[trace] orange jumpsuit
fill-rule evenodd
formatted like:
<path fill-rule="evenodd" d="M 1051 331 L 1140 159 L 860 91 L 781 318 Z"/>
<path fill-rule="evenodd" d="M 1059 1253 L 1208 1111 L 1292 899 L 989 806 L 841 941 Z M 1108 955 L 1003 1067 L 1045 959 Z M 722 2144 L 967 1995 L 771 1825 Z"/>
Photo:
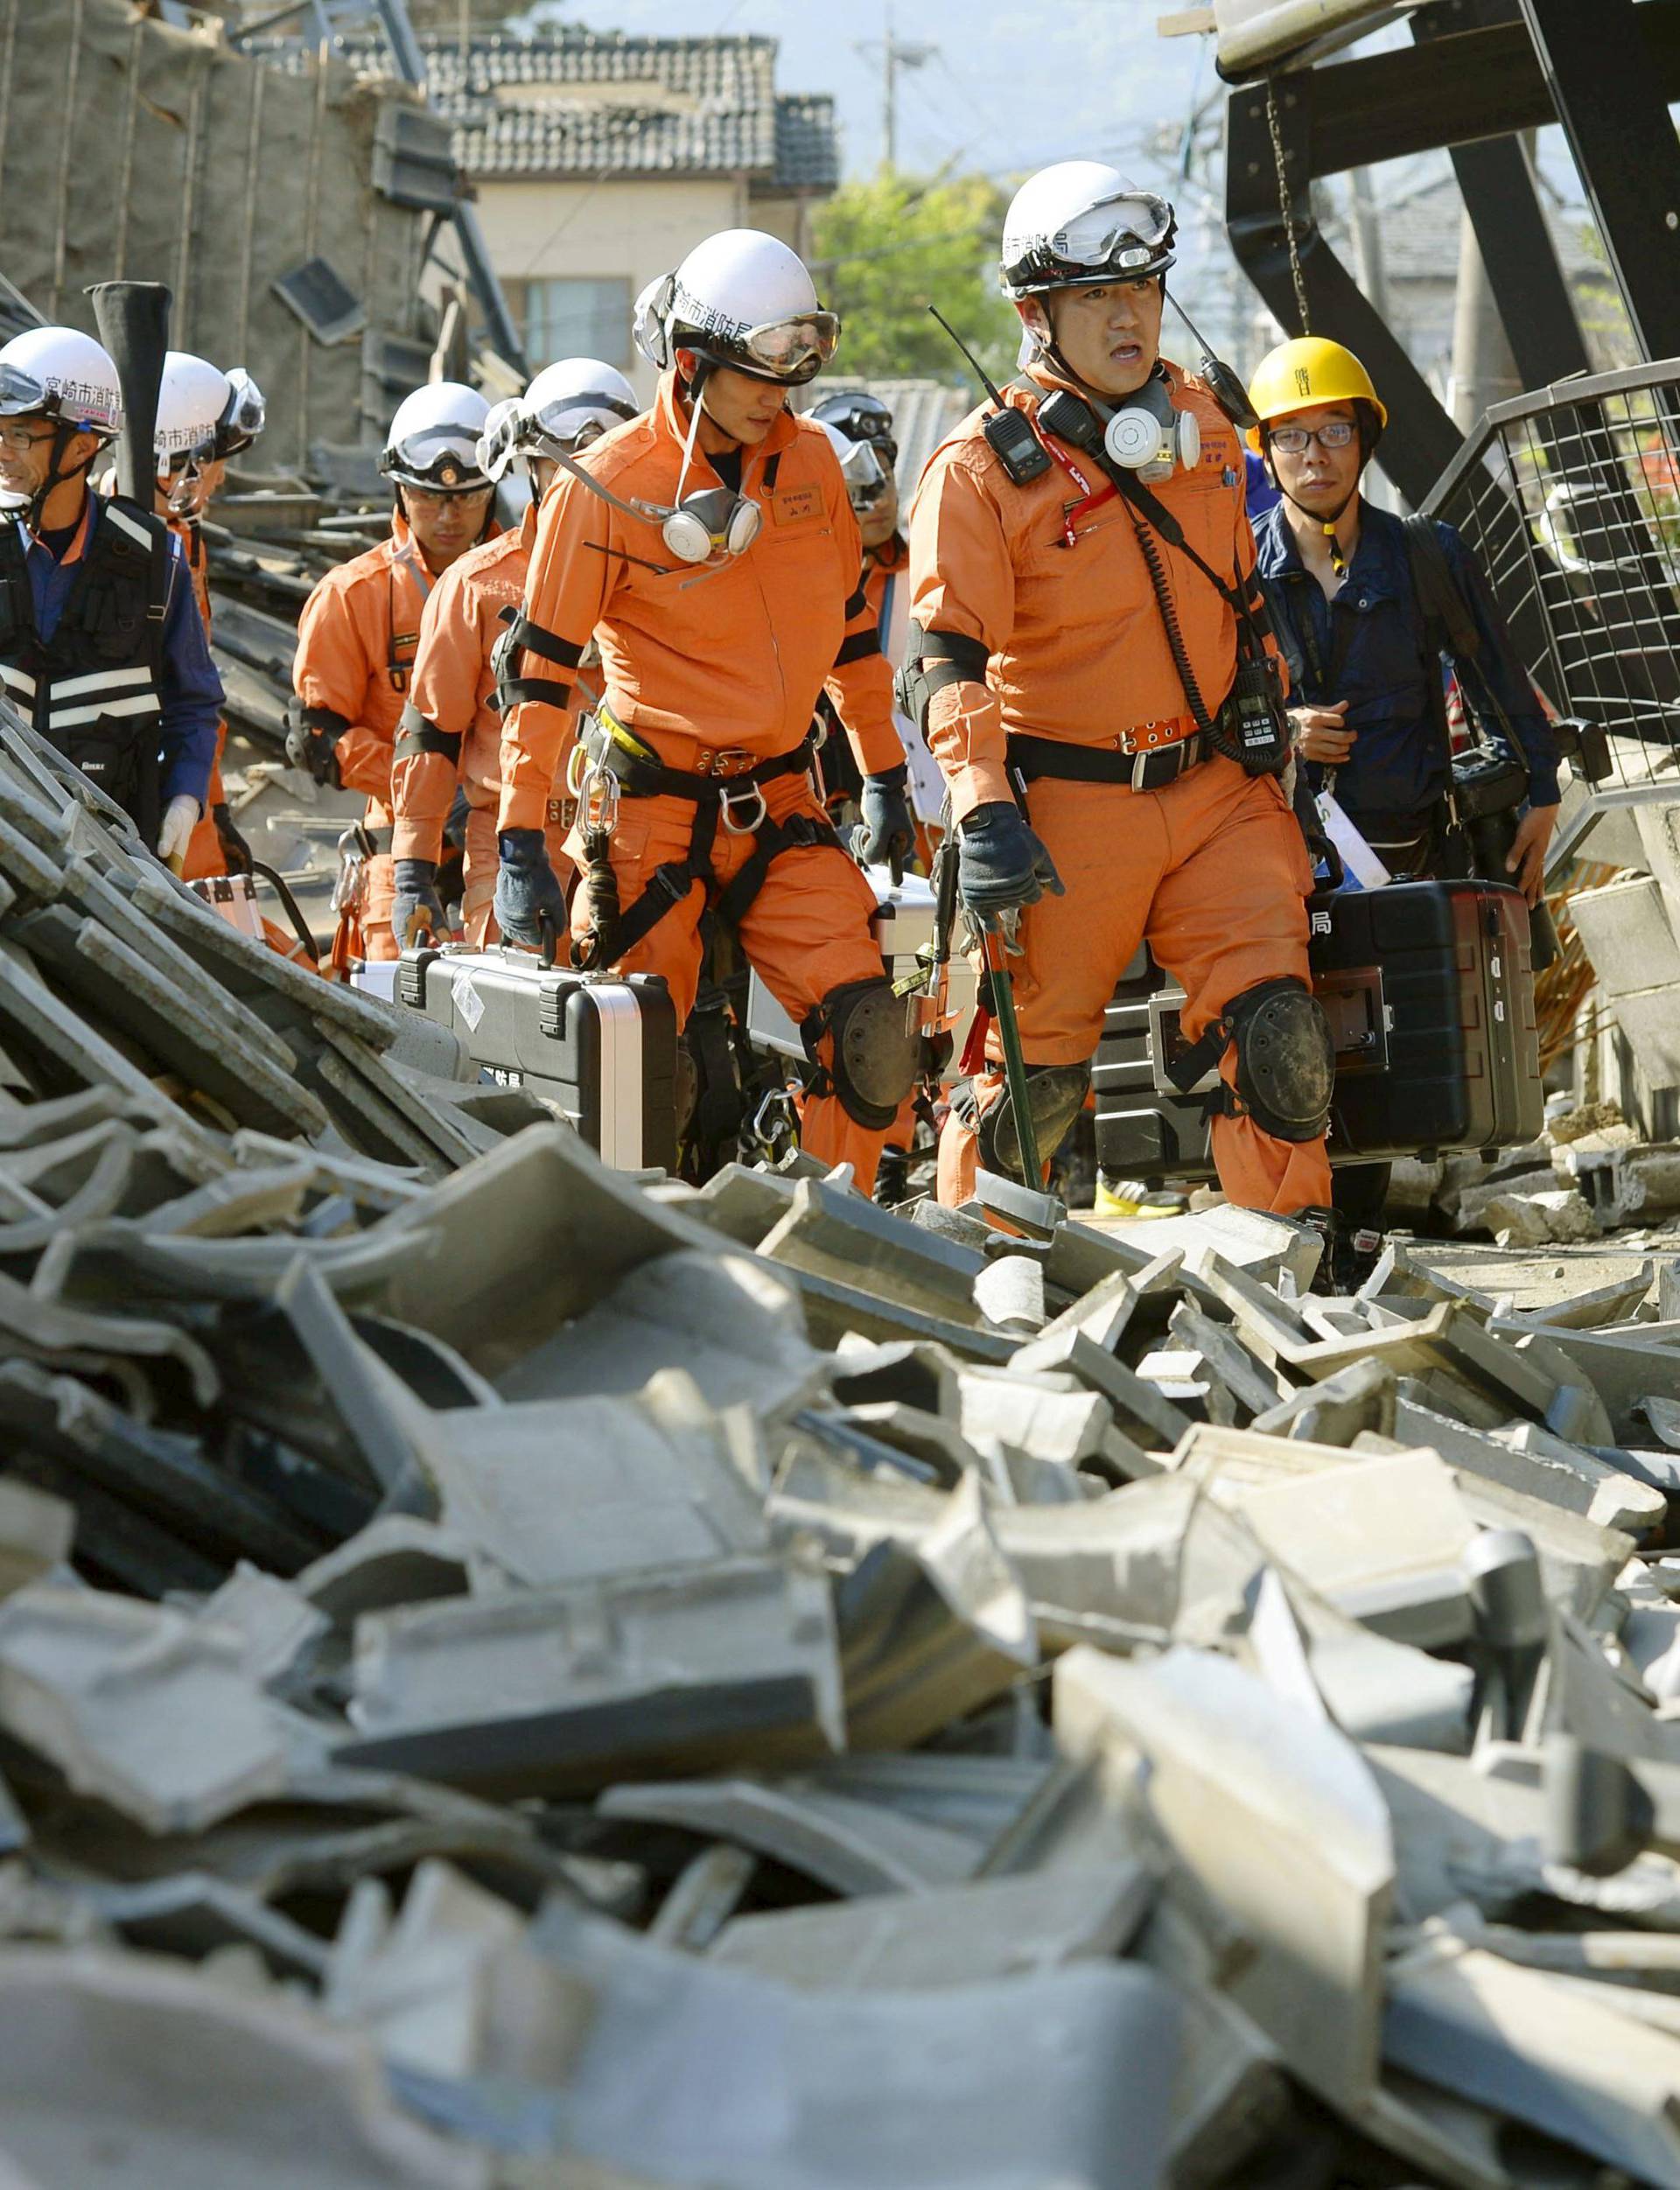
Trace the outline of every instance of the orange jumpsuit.
<path fill-rule="evenodd" d="M 987 679 L 947 683 L 928 705 L 928 740 L 950 786 L 955 818 L 1013 795 L 1005 760 L 1011 733 L 1129 753 L 1171 744 L 1195 731 L 1130 516 L 1093 461 L 1069 451 L 1083 486 L 1059 464 L 1025 487 L 1013 485 L 983 436 L 977 410 L 930 459 L 910 519 L 912 616 L 924 631 L 951 632 L 987 649 Z M 1011 961 L 1024 1052 L 1029 1067 L 1079 1064 L 1094 1055 L 1111 990 L 1143 940 L 1187 994 L 1182 1031 L 1193 1043 L 1232 999 L 1262 981 L 1290 976 L 1308 981 L 1306 898 L 1312 880 L 1300 830 L 1279 782 L 1214 754 L 1158 790 L 1039 777 L 1029 787 L 1030 817 L 1067 889 L 1026 909 L 1020 928 L 1026 955 Z M 1202 435 L 1200 463 L 1153 488 L 1202 558 L 1232 579 L 1252 570 L 1255 551 L 1243 500 L 1244 461 L 1235 431 L 1200 381 L 1168 367 L 1175 405 L 1195 411 Z M 1285 1213 L 1330 1201 L 1330 1177 L 1323 1140 L 1292 1144 L 1269 1135 L 1247 1116 L 1214 1118 L 1212 1145 L 1223 1191 L 1237 1204 Z M 1236 620 L 1229 605 L 1181 553 L 1158 542 L 1190 664 L 1208 708 L 1217 710 L 1236 673 Z M 941 1142 L 940 1198 L 959 1203 L 973 1192 L 976 1130 L 954 1112 Z M 982 1110 L 1004 1091 L 995 1027 L 974 1090 Z M 1228 1046 L 1220 1070 L 1234 1082 L 1235 1051 Z M 1037 365 L 1031 377 L 1046 389 L 1057 381 Z M 1012 388 L 1004 400 L 1026 409 L 1026 393 Z"/>
<path fill-rule="evenodd" d="M 227 803 L 220 764 L 228 731 L 225 719 L 219 725 L 215 754 L 206 796 L 206 808 L 189 840 L 183 869 L 184 878 L 189 881 L 224 875 L 228 871 L 226 856 L 214 815 L 216 808 Z M 172 515 L 169 527 L 181 542 L 207 639 L 211 633 L 213 622 L 207 570 L 207 554 L 200 527 Z"/>
<path fill-rule="evenodd" d="M 801 747 L 820 690 L 830 690 L 861 768 L 873 773 L 896 768 L 904 755 L 892 717 L 891 677 L 861 586 L 859 533 L 831 445 L 819 426 L 784 412 L 760 444 L 745 452 L 741 489 L 762 505 L 765 522 L 752 547 L 714 569 L 682 564 L 664 549 L 658 524 L 624 515 L 563 472 L 540 509 L 526 610 L 576 661 L 593 633 L 599 645 L 606 707 L 665 766 L 689 773 L 728 776 Z M 738 925 L 745 953 L 796 1024 L 838 988 L 881 977 L 883 965 L 869 925 L 874 893 L 839 846 L 814 842 L 776 857 Z M 708 899 L 737 878 L 758 848 L 754 833 L 718 828 L 706 890 L 695 886 L 617 962 L 623 971 L 663 975 L 684 1022 L 696 997 L 702 953 L 699 924 Z M 580 461 L 621 498 L 674 502 L 688 421 L 668 372 L 653 409 L 595 442 Z M 531 699 L 510 707 L 503 730 L 500 829 L 543 827 L 577 710 Z M 660 864 L 682 861 L 693 838 L 696 806 L 678 795 L 623 799 L 610 849 L 621 904 L 628 914 Z M 802 1134 L 808 1151 L 828 1162 L 850 1161 L 867 1193 L 886 1134 L 862 1125 L 829 1093 L 808 1102 Z M 822 808 L 803 771 L 771 780 L 762 793 L 771 823 L 822 824 Z M 685 493 L 720 483 L 697 442 Z M 544 656 L 523 654 L 521 674 L 551 678 L 569 673 Z M 585 934 L 590 913 L 579 892 L 573 930 Z M 581 864 L 584 849 L 575 830 L 569 849 Z M 825 1034 L 817 1053 L 827 1063 L 832 1043 Z"/>
<path fill-rule="evenodd" d="M 497 812 L 500 796 L 500 717 L 493 704 L 492 650 L 503 632 L 502 612 L 523 599 L 537 518 L 531 507 L 516 532 L 500 535 L 468 551 L 440 576 L 424 605 L 410 695 L 396 736 L 392 778 L 393 857 L 441 862 L 444 826 L 458 786 L 467 800 L 463 911 L 466 941 L 477 948 L 499 939 L 492 904 L 498 867 Z M 547 823 L 550 856 L 564 880 L 570 866 L 564 853 L 573 801 L 551 798 Z"/>
<path fill-rule="evenodd" d="M 424 606 L 434 583 L 403 516 L 395 513 L 389 538 L 324 576 L 306 601 L 299 622 L 293 688 L 305 706 L 328 709 L 347 725 L 335 746 L 343 787 L 368 794 L 364 822 L 375 847 L 366 870 L 362 922 L 366 953 L 370 959 L 389 959 L 399 954 L 389 926 L 395 887 L 392 856 L 391 785 L 394 741 L 410 682 Z"/>

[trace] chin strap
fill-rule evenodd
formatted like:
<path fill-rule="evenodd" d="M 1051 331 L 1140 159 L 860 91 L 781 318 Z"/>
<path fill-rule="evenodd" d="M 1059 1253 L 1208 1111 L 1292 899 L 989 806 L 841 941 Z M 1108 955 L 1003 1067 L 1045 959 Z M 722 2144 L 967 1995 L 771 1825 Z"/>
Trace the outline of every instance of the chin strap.
<path fill-rule="evenodd" d="M 57 487 L 78 477 L 85 479 L 94 458 L 91 456 L 87 462 L 72 471 L 66 472 L 60 469 L 62 458 L 71 440 L 74 438 L 79 429 L 60 420 L 55 423 L 52 453 L 46 475 L 41 486 L 30 498 L 22 514 L 28 529 L 34 534 L 39 534 L 46 502 Z"/>

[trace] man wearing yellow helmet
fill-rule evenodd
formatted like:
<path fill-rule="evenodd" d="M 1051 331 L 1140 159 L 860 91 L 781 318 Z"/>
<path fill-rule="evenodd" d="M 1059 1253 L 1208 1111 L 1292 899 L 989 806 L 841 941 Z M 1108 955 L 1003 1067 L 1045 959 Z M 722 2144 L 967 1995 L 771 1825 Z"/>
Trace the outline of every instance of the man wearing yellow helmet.
<path fill-rule="evenodd" d="M 1264 456 L 1283 500 L 1255 526 L 1259 568 L 1279 634 L 1291 655 L 1297 749 L 1314 769 L 1315 788 L 1333 771 L 1335 799 L 1394 875 L 1414 877 L 1454 871 L 1447 829 L 1450 780 L 1437 634 L 1425 627 L 1403 521 L 1368 504 L 1360 493 L 1360 479 L 1387 423 L 1387 413 L 1362 363 L 1340 344 L 1313 336 L 1280 344 L 1261 361 L 1249 393 L 1260 423 L 1250 437 Z M 1548 723 L 1481 572 L 1455 528 L 1438 521 L 1434 530 L 1447 571 L 1480 640 L 1473 659 L 1453 659 L 1460 686 L 1486 729 L 1516 745 L 1529 772 L 1529 803 L 1509 854 L 1509 878 L 1534 904 L 1542 892 L 1546 848 L 1558 816 L 1557 753 Z"/>
<path fill-rule="evenodd" d="M 1450 822 L 1451 758 L 1441 663 L 1444 629 L 1420 598 L 1412 549 L 1404 521 L 1364 501 L 1360 479 L 1388 420 L 1363 364 L 1340 343 L 1305 337 L 1275 347 L 1259 365 L 1249 392 L 1259 423 L 1250 437 L 1263 452 L 1283 500 L 1255 524 L 1258 568 L 1292 672 L 1292 716 L 1298 752 L 1397 879 L 1468 873 L 1468 849 Z M 1508 879 L 1536 903 L 1558 807 L 1557 754 L 1549 724 L 1480 570 L 1453 527 L 1436 522 L 1433 593 L 1447 584 L 1460 596 L 1452 659 L 1462 690 L 1485 730 L 1515 748 L 1528 771 L 1528 805 L 1509 849 Z M 1334 1206 L 1350 1228 L 1377 1224 L 1388 1188 L 1389 1165 L 1341 1166 L 1334 1172 Z"/>

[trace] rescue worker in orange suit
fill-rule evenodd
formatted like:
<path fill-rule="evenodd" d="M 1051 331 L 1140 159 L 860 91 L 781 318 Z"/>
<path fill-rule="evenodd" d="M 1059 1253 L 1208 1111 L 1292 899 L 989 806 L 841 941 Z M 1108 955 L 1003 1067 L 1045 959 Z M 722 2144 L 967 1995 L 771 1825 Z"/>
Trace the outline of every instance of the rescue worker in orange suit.
<path fill-rule="evenodd" d="M 1082 1105 L 1108 998 L 1143 940 L 1186 990 L 1186 1085 L 1218 1067 L 1211 1138 L 1222 1186 L 1233 1203 L 1327 1221 L 1330 1179 L 1324 1140 L 1334 1061 L 1328 1027 L 1308 984 L 1306 898 L 1312 880 L 1303 834 L 1278 780 L 1290 752 L 1278 657 L 1256 591 L 1241 444 L 1208 384 L 1159 360 L 1160 322 L 1176 226 L 1171 207 L 1102 163 L 1070 160 L 1041 171 L 1018 191 L 1005 221 L 1001 276 L 1031 345 L 1026 374 L 935 451 L 917 493 L 910 526 L 911 652 L 904 689 L 946 776 L 959 849 L 959 897 L 976 928 L 1019 927 L 1012 983 L 1039 1149 L 1054 1150 Z M 940 1149 L 939 1198 L 959 1204 L 973 1193 L 976 1166 L 1019 1177 L 1019 1151 L 994 1025 L 981 1069 L 956 1087 Z"/>
<path fill-rule="evenodd" d="M 425 386 L 404 400 L 394 417 L 379 468 L 395 485 L 395 506 L 389 538 L 323 577 L 304 605 L 300 621 L 286 749 L 289 760 L 324 786 L 367 793 L 363 827 L 368 846 L 360 912 L 364 952 L 372 960 L 398 955 L 391 925 L 395 885 L 391 802 L 394 743 L 410 688 L 424 606 L 438 577 L 494 529 L 494 485 L 478 466 L 477 446 L 489 409 L 485 397 L 460 383 L 443 382 Z"/>
<path fill-rule="evenodd" d="M 542 825 L 573 729 L 556 685 L 572 689 L 592 633 L 600 646 L 604 696 L 578 753 L 580 815 L 570 848 L 584 877 L 570 912 L 574 961 L 665 976 L 683 1023 L 695 1002 L 708 905 L 736 930 L 746 955 L 801 1029 L 818 1074 L 802 1127 L 806 1150 L 828 1163 L 850 1162 L 860 1190 L 869 1192 L 882 1143 L 915 1075 L 919 1025 L 907 999 L 894 998 L 871 927 L 874 893 L 833 832 L 811 779 L 813 709 L 827 683 L 864 773 L 860 859 L 902 857 L 914 837 L 887 668 L 859 579 L 861 542 L 837 462 L 823 429 L 789 412 L 788 396 L 831 356 L 839 331 L 798 256 L 772 236 L 738 229 L 710 237 L 638 301 L 636 340 L 662 374 L 655 406 L 567 464 L 542 505 L 524 614 L 508 647 L 522 675 L 550 679 L 550 696 L 516 697 L 505 714 L 497 916 L 505 937 L 533 945 L 568 909 L 545 850 Z"/>
<path fill-rule="evenodd" d="M 500 939 L 494 918 L 501 722 L 494 699 L 494 647 L 504 633 L 503 612 L 518 608 L 524 594 L 536 524 L 536 506 L 559 469 L 553 451 L 572 455 L 638 412 L 634 390 L 622 374 L 602 361 L 578 357 L 556 362 L 537 374 L 523 395 L 493 409 L 479 451 L 480 467 L 497 483 L 522 469 L 534 495 L 520 526 L 472 549 L 442 574 L 425 605 L 410 693 L 397 731 L 393 780 L 396 895 L 392 927 L 400 944 L 421 930 L 441 934 L 444 920 L 437 880 L 446 822 L 458 788 L 467 801 L 462 912 L 466 941 L 478 948 Z M 551 797 L 546 826 L 549 857 L 558 875 L 570 873 L 564 850 L 573 801 Z"/>
<path fill-rule="evenodd" d="M 228 460 L 252 445 L 265 423 L 265 403 L 261 390 L 243 367 L 225 374 L 205 359 L 172 350 L 164 358 L 154 437 L 158 471 L 155 507 L 181 542 L 206 636 L 213 631 L 207 553 L 201 529 L 204 515 L 224 479 Z M 252 853 L 231 817 L 221 773 L 228 724 L 220 723 L 208 793 L 208 810 L 198 822 L 189 841 L 182 873 L 187 881 L 252 871 Z"/>

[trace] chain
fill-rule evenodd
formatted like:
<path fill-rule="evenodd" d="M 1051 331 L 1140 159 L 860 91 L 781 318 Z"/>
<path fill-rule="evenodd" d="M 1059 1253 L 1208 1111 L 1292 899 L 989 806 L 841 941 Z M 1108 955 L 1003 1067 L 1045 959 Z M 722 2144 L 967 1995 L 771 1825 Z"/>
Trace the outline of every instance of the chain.
<path fill-rule="evenodd" d="M 1268 76 L 1266 115 L 1276 171 L 1280 206 L 1284 220 L 1291 269 L 1302 336 L 1310 333 L 1309 309 L 1300 259 L 1296 223 L 1277 105 L 1275 77 Z"/>

